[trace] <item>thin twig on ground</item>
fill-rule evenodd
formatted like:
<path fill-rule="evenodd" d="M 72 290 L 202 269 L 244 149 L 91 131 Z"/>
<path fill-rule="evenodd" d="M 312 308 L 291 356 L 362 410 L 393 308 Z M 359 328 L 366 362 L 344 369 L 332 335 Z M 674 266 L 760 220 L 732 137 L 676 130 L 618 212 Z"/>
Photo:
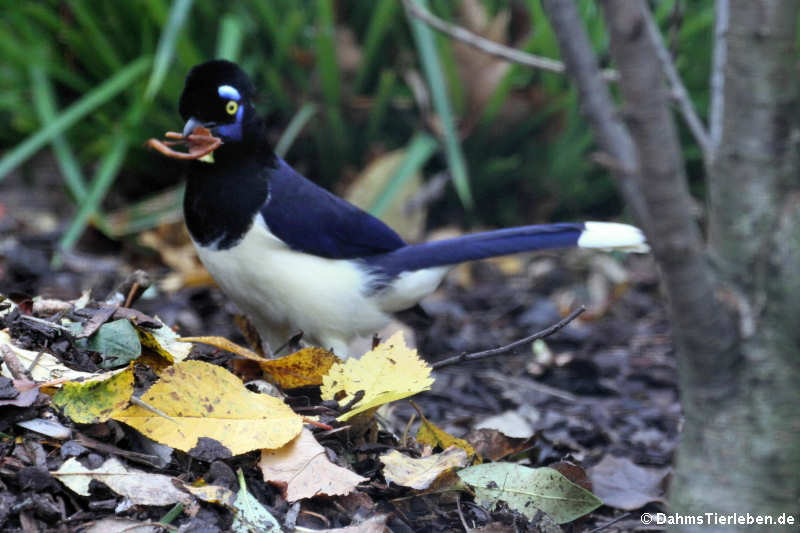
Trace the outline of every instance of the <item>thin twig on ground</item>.
<path fill-rule="evenodd" d="M 451 37 L 490 55 L 496 56 L 511 62 L 529 67 L 556 73 L 565 73 L 565 64 L 560 61 L 532 54 L 510 47 L 506 46 L 485 38 L 470 31 L 465 28 L 448 22 L 434 15 L 428 11 L 418 6 L 411 0 L 403 0 L 404 6 L 412 16 L 424 22 L 433 28 Z M 608 69 L 602 71 L 603 78 L 608 81 L 614 81 L 618 79 L 618 75 L 616 71 Z"/>
<path fill-rule="evenodd" d="M 560 330 L 584 312 L 586 308 L 581 306 L 559 322 L 543 330 L 526 337 L 503 346 L 483 351 L 470 353 L 466 353 L 450 357 L 436 362 L 431 365 L 434 370 L 449 366 L 463 362 L 484 359 L 504 354 L 513 350 L 518 347 L 549 336 Z"/>

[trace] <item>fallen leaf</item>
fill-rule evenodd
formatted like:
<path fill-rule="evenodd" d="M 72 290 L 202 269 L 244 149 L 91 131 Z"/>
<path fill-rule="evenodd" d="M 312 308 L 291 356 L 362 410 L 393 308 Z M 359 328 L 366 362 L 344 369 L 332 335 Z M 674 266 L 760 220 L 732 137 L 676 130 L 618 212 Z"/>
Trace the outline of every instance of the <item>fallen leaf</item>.
<path fill-rule="evenodd" d="M 90 496 L 89 486 L 92 479 L 103 483 L 116 493 L 127 498 L 136 505 L 160 506 L 171 505 L 177 503 L 187 504 L 191 502 L 191 496 L 181 491 L 174 486 L 172 477 L 160 474 L 153 474 L 127 467 L 115 457 L 111 457 L 96 469 L 89 469 L 83 466 L 76 458 L 72 457 L 63 463 L 59 469 L 50 474 L 74 492 L 83 496 Z"/>
<path fill-rule="evenodd" d="M 34 381 L 51 381 L 62 378 L 70 380 L 76 380 L 82 378 L 90 378 L 96 375 L 91 373 L 73 370 L 61 363 L 57 358 L 50 354 L 44 352 L 32 351 L 19 348 L 13 345 L 7 330 L 0 330 L 0 350 L 11 350 L 19 360 L 23 367 L 27 368 L 31 368 L 30 374 Z M 2 375 L 9 377 L 13 377 L 3 362 L 2 365 Z M 32 364 L 36 361 L 35 365 Z"/>
<path fill-rule="evenodd" d="M 262 362 L 270 360 L 249 349 L 232 342 L 224 337 L 218 336 L 200 336 L 198 337 L 179 337 L 178 340 L 182 342 L 191 342 L 209 345 L 235 354 L 254 361 Z"/>
<path fill-rule="evenodd" d="M 383 474 L 387 482 L 420 490 L 426 489 L 441 475 L 454 468 L 466 466 L 468 460 L 466 451 L 453 445 L 442 452 L 419 458 L 413 458 L 403 454 L 397 450 L 393 450 L 381 456 L 380 460 L 384 465 Z"/>
<path fill-rule="evenodd" d="M 516 411 L 511 410 L 503 413 L 486 418 L 482 420 L 475 425 L 475 429 L 493 429 L 499 431 L 509 437 L 525 439 L 532 437 L 535 431 L 526 418 L 522 416 Z"/>
<path fill-rule="evenodd" d="M 89 337 L 87 345 L 89 349 L 100 353 L 102 358 L 100 364 L 101 368 L 110 368 L 122 366 L 141 355 L 141 344 L 137 330 L 129 320 L 121 319 L 103 324 L 96 332 Z"/>
<path fill-rule="evenodd" d="M 138 335 L 142 345 L 149 348 L 154 351 L 159 355 L 172 362 L 179 362 L 184 360 L 188 357 L 193 345 L 189 342 L 179 340 L 179 337 L 172 329 L 155 317 L 162 326 L 159 328 L 153 328 L 137 327 Z"/>
<path fill-rule="evenodd" d="M 259 364 L 263 371 L 280 387 L 285 389 L 306 386 L 321 385 L 323 381 L 323 376 L 328 373 L 333 364 L 342 361 L 332 353 L 324 349 L 316 347 L 307 347 L 288 355 L 277 359 L 259 361 Z"/>
<path fill-rule="evenodd" d="M 549 468 L 531 468 L 511 463 L 500 462 L 469 467 L 458 472 L 458 476 L 466 483 L 475 488 L 476 502 L 480 505 L 494 508 L 501 499 L 510 507 L 532 520 L 540 509 L 558 524 L 570 522 L 601 506 L 603 502 L 590 492 L 570 481 L 556 470 Z"/>
<path fill-rule="evenodd" d="M 90 523 L 87 528 L 79 529 L 84 533 L 158 533 L 164 530 L 161 525 L 157 525 L 150 523 L 142 522 L 125 518 L 115 517 L 111 516 Z"/>
<path fill-rule="evenodd" d="M 263 450 L 258 465 L 262 472 L 264 480 L 281 488 L 287 501 L 292 502 L 320 495 L 334 496 L 347 494 L 355 490 L 358 484 L 369 480 L 331 462 L 327 457 L 324 447 L 319 444 L 310 430 L 304 428 L 300 435 L 278 450 Z"/>
<path fill-rule="evenodd" d="M 26 407 L 32 405 L 37 398 L 39 393 L 36 383 L 28 380 L 22 380 L 12 379 L 5 377 L 0 377 L 0 406 L 7 405 L 22 407 Z"/>
<path fill-rule="evenodd" d="M 355 415 L 389 402 L 408 397 L 430 388 L 434 380 L 430 375 L 431 367 L 419 358 L 416 350 L 408 349 L 399 331 L 389 339 L 358 359 L 351 358 L 343 363 L 334 364 L 323 380 L 321 395 L 323 400 L 336 400 L 343 406 L 357 393 L 363 391 L 363 398 L 356 403 L 351 410 L 338 417 L 339 421 L 346 421 Z"/>
<path fill-rule="evenodd" d="M 65 382 L 57 393 L 53 396 L 52 400 L 55 405 L 62 408 L 65 415 L 75 422 L 84 424 L 104 422 L 110 418 L 115 413 L 127 407 L 133 392 L 133 385 L 134 381 L 132 369 L 127 369 L 101 381 L 92 381 L 83 383 L 75 382 Z"/>
<path fill-rule="evenodd" d="M 664 480 L 669 470 L 665 469 L 648 468 L 640 467 L 628 459 L 607 454 L 599 463 L 588 469 L 589 478 L 598 497 L 602 499 L 605 505 L 619 509 L 630 511 L 638 509 L 651 502 L 664 502 Z"/>
<path fill-rule="evenodd" d="M 371 517 L 357 524 L 339 528 L 316 530 L 313 531 L 316 533 L 383 533 L 387 530 L 386 523 L 389 516 L 386 514 L 380 514 Z"/>
<path fill-rule="evenodd" d="M 228 507 L 233 507 L 236 497 L 236 493 L 225 487 L 214 485 L 205 485 L 196 487 L 185 483 L 182 488 L 197 498 L 205 502 L 224 505 Z"/>
<path fill-rule="evenodd" d="M 462 449 L 466 452 L 468 457 L 473 457 L 476 453 L 475 449 L 466 440 L 455 437 L 449 434 L 429 421 L 422 413 L 415 403 L 411 402 L 422 420 L 415 439 L 422 444 L 428 445 L 434 448 L 438 447 L 444 449 L 454 446 Z M 479 463 L 481 458 L 478 458 Z"/>
<path fill-rule="evenodd" d="M 535 437 L 527 438 L 521 438 L 509 437 L 496 429 L 481 428 L 472 430 L 465 438 L 475 449 L 476 453 L 485 458 L 493 462 L 498 461 L 512 454 L 518 453 L 534 446 L 536 439 Z"/>
<path fill-rule="evenodd" d="M 200 437 L 216 440 L 235 455 L 262 448 L 274 449 L 282 446 L 301 432 L 303 420 L 279 399 L 249 391 L 237 377 L 221 367 L 200 361 L 185 361 L 164 369 L 160 378 L 140 399 L 148 405 L 163 412 L 170 420 L 136 404 L 112 417 L 133 427 L 153 440 L 187 452 L 196 446 Z"/>
<path fill-rule="evenodd" d="M 237 473 L 240 487 L 239 491 L 234 502 L 235 515 L 231 530 L 236 533 L 264 533 L 281 532 L 282 530 L 278 521 L 259 501 L 248 492 L 245 481 L 243 472 L 240 468 Z"/>

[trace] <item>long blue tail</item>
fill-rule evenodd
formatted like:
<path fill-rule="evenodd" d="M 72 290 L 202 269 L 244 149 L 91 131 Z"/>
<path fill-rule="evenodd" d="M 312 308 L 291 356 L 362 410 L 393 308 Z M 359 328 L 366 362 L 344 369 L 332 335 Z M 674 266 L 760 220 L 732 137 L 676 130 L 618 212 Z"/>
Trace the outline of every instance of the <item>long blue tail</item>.
<path fill-rule="evenodd" d="M 384 275 L 391 278 L 403 272 L 456 264 L 468 261 L 529 251 L 577 246 L 595 248 L 620 249 L 631 251 L 647 251 L 644 235 L 637 228 L 624 224 L 592 222 L 582 223 L 563 223 L 525 226 L 478 233 L 444 240 L 409 245 L 390 252 L 365 258 L 365 262 L 374 267 Z"/>

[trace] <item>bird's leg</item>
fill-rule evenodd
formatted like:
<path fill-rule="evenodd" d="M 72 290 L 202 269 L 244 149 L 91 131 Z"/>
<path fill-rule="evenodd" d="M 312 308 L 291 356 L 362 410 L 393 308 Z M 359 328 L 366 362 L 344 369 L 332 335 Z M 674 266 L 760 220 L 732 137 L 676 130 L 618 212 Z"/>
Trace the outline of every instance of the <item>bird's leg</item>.
<path fill-rule="evenodd" d="M 292 353 L 301 349 L 302 347 L 300 342 L 304 334 L 303 330 L 298 330 L 297 332 L 275 351 L 275 356 L 281 352 L 285 349 L 287 349 L 288 353 Z"/>

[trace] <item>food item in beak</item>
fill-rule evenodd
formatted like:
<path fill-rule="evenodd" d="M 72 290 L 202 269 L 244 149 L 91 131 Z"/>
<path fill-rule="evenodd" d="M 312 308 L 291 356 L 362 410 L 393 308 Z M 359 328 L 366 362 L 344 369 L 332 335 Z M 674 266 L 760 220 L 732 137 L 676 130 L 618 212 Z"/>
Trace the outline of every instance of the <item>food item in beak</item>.
<path fill-rule="evenodd" d="M 164 141 L 153 138 L 149 139 L 146 144 L 147 146 L 155 149 L 164 155 L 176 159 L 189 160 L 200 159 L 210 154 L 219 147 L 222 143 L 221 139 L 212 135 L 209 129 L 199 126 L 197 126 L 190 135 L 184 137 L 182 133 L 169 131 L 164 134 L 166 138 L 175 140 Z M 183 143 L 188 143 L 188 152 L 180 152 L 169 147 Z"/>

